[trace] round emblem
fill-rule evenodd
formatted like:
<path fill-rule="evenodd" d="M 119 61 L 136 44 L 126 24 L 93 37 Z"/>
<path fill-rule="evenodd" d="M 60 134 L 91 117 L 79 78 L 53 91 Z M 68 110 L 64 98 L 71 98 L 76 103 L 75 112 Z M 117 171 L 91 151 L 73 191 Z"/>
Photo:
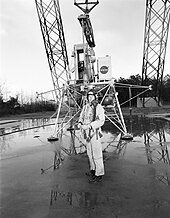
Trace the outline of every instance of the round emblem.
<path fill-rule="evenodd" d="M 108 67 L 107 66 L 103 66 L 100 68 L 100 72 L 103 74 L 106 74 L 108 71 Z"/>

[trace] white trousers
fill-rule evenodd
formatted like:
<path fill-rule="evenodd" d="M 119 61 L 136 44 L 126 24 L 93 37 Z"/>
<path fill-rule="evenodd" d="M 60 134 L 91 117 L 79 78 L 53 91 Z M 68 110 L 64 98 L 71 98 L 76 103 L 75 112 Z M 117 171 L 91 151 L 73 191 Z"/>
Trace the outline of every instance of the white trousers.
<path fill-rule="evenodd" d="M 90 170 L 95 170 L 95 175 L 98 176 L 104 175 L 104 171 L 103 156 L 101 141 L 99 135 L 97 140 L 96 135 L 97 134 L 95 134 L 90 141 L 90 142 L 87 143 L 87 154 L 89 158 L 90 166 Z"/>

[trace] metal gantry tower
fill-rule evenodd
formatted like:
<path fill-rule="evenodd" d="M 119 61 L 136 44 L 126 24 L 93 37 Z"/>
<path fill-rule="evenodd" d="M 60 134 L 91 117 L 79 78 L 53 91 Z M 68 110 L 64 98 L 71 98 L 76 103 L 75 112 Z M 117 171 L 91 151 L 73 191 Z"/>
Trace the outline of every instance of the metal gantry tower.
<path fill-rule="evenodd" d="M 58 102 L 60 101 L 62 94 L 61 95 L 61 90 L 64 84 L 68 81 L 70 77 L 68 69 L 69 64 L 68 59 L 66 46 L 64 33 L 59 4 L 59 0 L 35 0 L 38 16 L 44 43 L 47 57 L 53 83 L 56 100 Z"/>
<path fill-rule="evenodd" d="M 94 50 L 95 44 L 92 26 L 90 20 L 89 14 L 91 11 L 99 2 L 98 0 L 74 0 L 75 5 L 85 13 L 78 17 L 81 26 L 83 43 L 74 45 L 74 52 L 71 54 L 74 59 L 74 65 L 73 69 L 69 70 L 69 66 L 66 47 L 63 27 L 59 4 L 59 0 L 35 0 L 37 10 L 47 56 L 52 78 L 57 103 L 56 120 L 54 132 L 52 136 L 48 140 L 56 140 L 62 137 L 63 132 L 66 128 L 71 131 L 75 131 L 75 125 L 78 119 L 79 114 L 84 103 L 86 103 L 88 90 L 93 89 L 98 95 L 99 102 L 102 104 L 105 110 L 106 119 L 112 123 L 121 133 L 124 139 L 132 138 L 132 135 L 127 133 L 125 122 L 122 113 L 118 98 L 118 93 L 116 90 L 116 86 L 121 84 L 116 84 L 112 76 L 111 67 L 111 60 L 109 56 L 101 57 L 97 59 L 97 71 L 94 70 L 94 64 L 96 60 Z M 143 86 L 144 89 L 149 90 L 149 86 Z"/>
<path fill-rule="evenodd" d="M 157 103 L 159 107 L 160 106 L 161 94 L 161 88 L 163 77 L 164 67 L 165 63 L 165 59 L 167 44 L 169 27 L 170 19 L 170 0 L 146 0 L 146 9 L 145 22 L 144 45 L 143 57 L 142 76 L 142 85 L 147 85 L 152 84 L 153 86 L 153 90 L 151 93 L 150 98 L 154 98 Z M 143 100 L 143 106 L 145 106 L 146 101 L 144 97 Z"/>

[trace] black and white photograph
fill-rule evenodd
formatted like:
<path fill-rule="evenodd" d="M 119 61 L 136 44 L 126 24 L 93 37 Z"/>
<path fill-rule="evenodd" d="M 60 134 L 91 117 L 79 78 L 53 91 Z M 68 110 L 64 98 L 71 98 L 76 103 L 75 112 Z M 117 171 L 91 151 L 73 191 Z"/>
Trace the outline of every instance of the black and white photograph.
<path fill-rule="evenodd" d="M 6 218 L 170 218 L 170 45 L 170 0 L 1 0 L 0 5 L 0 218 Z"/>

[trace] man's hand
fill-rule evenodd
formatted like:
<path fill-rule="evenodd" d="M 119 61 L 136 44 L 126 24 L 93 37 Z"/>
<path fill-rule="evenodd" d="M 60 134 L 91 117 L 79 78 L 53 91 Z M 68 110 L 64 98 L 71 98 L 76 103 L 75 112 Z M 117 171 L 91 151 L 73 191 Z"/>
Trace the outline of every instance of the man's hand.
<path fill-rule="evenodd" d="M 78 129 L 79 127 L 80 129 L 83 124 L 80 120 L 77 125 Z"/>

